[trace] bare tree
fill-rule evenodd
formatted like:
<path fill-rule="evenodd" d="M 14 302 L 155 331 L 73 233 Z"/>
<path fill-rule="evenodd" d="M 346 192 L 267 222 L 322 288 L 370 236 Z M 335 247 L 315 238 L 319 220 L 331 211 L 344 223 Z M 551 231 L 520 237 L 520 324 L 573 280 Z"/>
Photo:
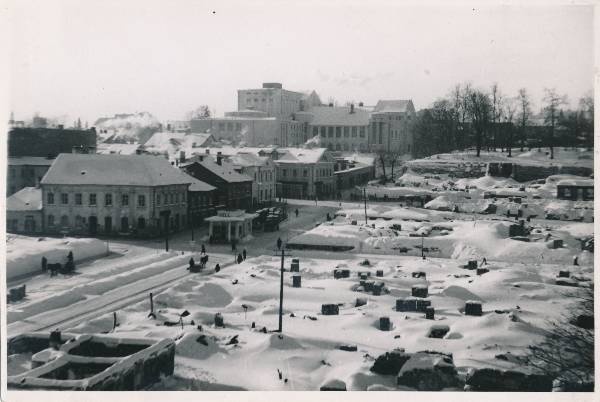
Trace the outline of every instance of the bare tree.
<path fill-rule="evenodd" d="M 546 124 L 549 126 L 548 145 L 550 149 L 550 159 L 554 159 L 555 128 L 559 116 L 560 106 L 567 103 L 566 95 L 559 95 L 554 88 L 550 89 L 546 88 L 543 100 L 546 104 L 543 110 Z"/>
<path fill-rule="evenodd" d="M 520 133 L 520 140 L 521 152 L 525 151 L 524 150 L 524 144 L 526 140 L 526 128 L 529 121 L 531 115 L 531 111 L 530 98 L 525 88 L 521 88 L 518 93 L 519 111 Z"/>
<path fill-rule="evenodd" d="M 593 93 L 589 91 L 584 97 L 580 99 L 579 104 L 579 110 L 581 115 L 582 125 L 582 132 L 585 139 L 585 146 L 589 148 L 593 148 L 594 126 L 594 100 Z"/>
<path fill-rule="evenodd" d="M 498 124 L 501 116 L 502 110 L 501 104 L 502 102 L 502 97 L 497 83 L 493 83 L 491 89 L 491 95 L 490 93 L 491 101 L 491 109 L 492 131 L 492 147 L 495 152 L 497 145 L 498 129 Z M 489 142 L 487 145 L 489 150 Z"/>
<path fill-rule="evenodd" d="M 507 124 L 508 136 L 506 140 L 506 146 L 508 153 L 507 157 L 512 157 L 513 137 L 514 127 L 513 123 L 516 113 L 518 105 L 518 98 L 504 98 L 502 104 L 503 113 L 504 119 Z"/>
<path fill-rule="evenodd" d="M 398 150 L 389 150 L 379 149 L 376 154 L 379 162 L 382 168 L 383 176 L 383 181 L 387 183 L 388 177 L 386 171 L 386 166 L 389 166 L 391 169 L 391 180 L 395 179 L 394 178 L 394 169 L 398 162 L 401 155 L 401 152 Z"/>
<path fill-rule="evenodd" d="M 479 157 L 480 155 L 482 144 L 482 140 L 489 125 L 491 110 L 491 103 L 488 94 L 480 90 L 474 90 L 470 92 L 468 106 L 469 114 L 475 131 L 476 139 L 476 156 Z"/>
<path fill-rule="evenodd" d="M 583 390 L 593 384 L 594 378 L 594 302 L 593 287 L 583 289 L 583 294 L 578 299 L 573 308 L 558 321 L 550 323 L 550 328 L 541 343 L 529 346 L 529 353 L 527 357 L 528 364 L 539 369 L 546 374 L 578 389 Z M 570 293 L 564 297 L 574 297 Z"/>

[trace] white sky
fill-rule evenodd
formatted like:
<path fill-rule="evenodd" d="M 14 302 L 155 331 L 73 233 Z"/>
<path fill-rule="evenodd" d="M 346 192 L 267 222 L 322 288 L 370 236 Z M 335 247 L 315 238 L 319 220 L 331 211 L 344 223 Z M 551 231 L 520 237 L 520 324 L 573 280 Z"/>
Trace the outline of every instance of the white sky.
<path fill-rule="evenodd" d="M 515 96 L 519 87 L 526 87 L 534 97 L 535 109 L 539 108 L 544 87 L 554 87 L 567 94 L 572 104 L 593 87 L 593 9 L 589 6 L 498 6 L 483 8 L 466 5 L 416 7 L 388 2 L 281 2 L 247 2 L 169 1 L 21 1 L 11 2 L 10 105 L 17 119 L 27 119 L 36 111 L 51 117 L 68 114 L 72 118 L 79 116 L 91 123 L 99 116 L 147 110 L 160 119 L 177 119 L 201 104 L 208 104 L 220 115 L 237 107 L 237 89 L 260 87 L 263 82 L 282 82 L 285 88 L 293 90 L 316 89 L 324 102 L 331 96 L 341 103 L 351 100 L 373 104 L 379 99 L 412 98 L 417 109 L 429 106 L 437 97 L 444 96 L 454 84 L 467 80 L 485 88 L 497 80 L 503 93 Z"/>

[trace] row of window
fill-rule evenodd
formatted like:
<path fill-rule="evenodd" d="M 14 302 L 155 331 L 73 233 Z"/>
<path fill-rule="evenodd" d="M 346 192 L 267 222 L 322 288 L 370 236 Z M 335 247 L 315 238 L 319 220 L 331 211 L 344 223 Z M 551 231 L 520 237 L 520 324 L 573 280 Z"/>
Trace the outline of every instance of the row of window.
<path fill-rule="evenodd" d="M 97 202 L 97 193 L 89 193 L 88 196 L 87 205 L 94 206 L 98 205 Z M 113 206 L 113 194 L 108 193 L 104 195 L 104 206 Z M 142 208 L 146 206 L 146 195 L 137 195 L 137 206 Z M 68 193 L 60 193 L 60 204 L 65 205 L 69 205 L 69 198 L 70 198 Z M 74 196 L 74 205 L 83 205 L 83 195 L 80 193 L 76 193 Z M 51 205 L 55 204 L 55 194 L 51 192 L 47 192 L 47 204 Z M 129 206 L 129 194 L 121 194 L 121 206 Z"/>
<path fill-rule="evenodd" d="M 334 173 L 332 169 L 324 168 L 319 168 L 315 170 L 317 174 L 317 177 L 330 176 Z M 290 168 L 291 177 L 295 178 L 299 176 L 299 170 L 301 169 L 294 169 Z M 306 168 L 302 169 L 302 177 L 308 177 L 308 170 L 309 169 Z M 282 169 L 282 175 L 284 178 L 288 177 L 288 169 Z"/>
<path fill-rule="evenodd" d="M 257 172 L 254 172 L 254 181 L 257 181 L 259 177 L 260 179 L 260 181 L 273 181 L 273 172 L 271 171 L 260 171 L 258 175 L 257 176 Z"/>
<path fill-rule="evenodd" d="M 338 138 L 344 137 L 345 138 L 355 138 L 358 136 L 361 138 L 365 138 L 366 126 L 313 126 L 313 136 L 319 135 L 324 138 L 328 137 L 331 138 L 335 137 Z"/>
<path fill-rule="evenodd" d="M 235 127 L 235 131 L 239 131 L 238 132 L 242 130 L 242 126 L 241 123 L 233 123 L 230 122 L 226 123 L 218 123 L 218 127 L 219 131 L 230 131 L 228 132 L 234 131 L 234 127 Z"/>

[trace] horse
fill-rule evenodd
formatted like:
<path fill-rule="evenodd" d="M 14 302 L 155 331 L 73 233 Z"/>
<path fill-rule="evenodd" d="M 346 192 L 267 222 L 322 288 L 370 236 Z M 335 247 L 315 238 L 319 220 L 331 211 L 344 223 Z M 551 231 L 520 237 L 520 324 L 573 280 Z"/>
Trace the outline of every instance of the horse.
<path fill-rule="evenodd" d="M 50 272 L 50 277 L 54 276 L 58 274 L 58 272 L 62 270 L 62 264 L 58 263 L 50 263 L 52 264 L 47 264 L 47 267 Z"/>

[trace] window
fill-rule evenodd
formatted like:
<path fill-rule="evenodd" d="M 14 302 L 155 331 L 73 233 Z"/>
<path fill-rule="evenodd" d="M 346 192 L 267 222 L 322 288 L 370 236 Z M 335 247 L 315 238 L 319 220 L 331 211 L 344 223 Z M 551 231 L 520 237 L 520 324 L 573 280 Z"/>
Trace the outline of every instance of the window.
<path fill-rule="evenodd" d="M 347 143 L 344 143 L 343 146 L 344 151 L 348 151 L 349 149 L 349 147 Z"/>
<path fill-rule="evenodd" d="M 175 203 L 175 197 L 173 193 L 171 193 L 170 196 L 170 203 L 171 205 Z"/>
<path fill-rule="evenodd" d="M 224 131 L 225 129 L 225 123 L 219 123 L 218 125 L 219 131 Z"/>
<path fill-rule="evenodd" d="M 95 193 L 91 193 L 90 195 L 89 193 L 89 205 L 95 206 L 96 204 L 96 195 Z"/>
<path fill-rule="evenodd" d="M 241 131 L 241 123 L 236 123 L 235 126 L 236 131 Z"/>
<path fill-rule="evenodd" d="M 306 169 L 304 169 L 303 174 L 304 177 L 308 177 L 308 170 Z"/>
<path fill-rule="evenodd" d="M 75 196 L 75 204 L 78 205 L 82 205 L 82 194 L 80 193 L 76 193 Z"/>
<path fill-rule="evenodd" d="M 161 204 L 161 196 L 162 195 L 158 194 L 156 196 L 156 203 L 159 207 Z"/>
<path fill-rule="evenodd" d="M 47 216 L 48 226 L 54 226 L 54 217 L 53 215 L 49 215 Z"/>
<path fill-rule="evenodd" d="M 283 169 L 283 177 L 287 177 L 287 169 Z"/>
<path fill-rule="evenodd" d="M 331 138 L 333 137 L 334 127 L 328 127 L 328 137 Z"/>
<path fill-rule="evenodd" d="M 343 130 L 344 130 L 344 137 L 347 138 L 349 137 L 349 133 L 350 129 L 348 126 L 345 126 Z"/>
<path fill-rule="evenodd" d="M 363 126 L 364 127 L 360 127 L 360 137 L 363 138 L 365 137 L 365 127 Z"/>
<path fill-rule="evenodd" d="M 340 138 L 341 136 L 341 127 L 336 127 L 336 138 Z"/>
<path fill-rule="evenodd" d="M 50 204 L 54 204 L 54 194 L 50 192 L 47 195 L 47 203 Z"/>
<path fill-rule="evenodd" d="M 128 232 L 129 230 L 129 226 L 128 217 L 122 217 L 121 220 L 121 231 L 124 232 Z"/>
<path fill-rule="evenodd" d="M 338 142 L 336 145 L 336 150 L 339 151 L 341 150 L 341 146 Z"/>
<path fill-rule="evenodd" d="M 112 194 L 105 194 L 105 206 L 112 206 Z"/>
<path fill-rule="evenodd" d="M 62 215 L 60 221 L 60 226 L 63 227 L 67 227 L 69 224 L 69 220 L 67 215 Z"/>
<path fill-rule="evenodd" d="M 14 167 L 13 169 L 12 167 L 10 170 L 10 177 L 13 178 L 16 176 L 15 171 Z"/>
<path fill-rule="evenodd" d="M 137 205 L 142 208 L 145 207 L 146 203 L 145 199 L 145 195 L 138 195 L 138 201 Z"/>
<path fill-rule="evenodd" d="M 227 131 L 232 131 L 233 129 L 233 123 L 229 122 L 227 124 Z"/>
<path fill-rule="evenodd" d="M 571 189 L 567 187 L 565 187 L 564 190 L 564 196 L 570 198 L 571 196 Z"/>
<path fill-rule="evenodd" d="M 313 134 L 313 136 L 317 136 L 319 134 L 319 130 L 317 126 L 315 126 L 312 128 Z"/>
<path fill-rule="evenodd" d="M 138 229 L 144 229 L 145 227 L 146 221 L 145 223 L 145 218 L 141 217 L 139 217 L 138 220 Z"/>
<path fill-rule="evenodd" d="M 127 194 L 122 194 L 121 198 L 121 202 L 122 206 L 128 206 L 129 204 L 129 195 Z"/>

